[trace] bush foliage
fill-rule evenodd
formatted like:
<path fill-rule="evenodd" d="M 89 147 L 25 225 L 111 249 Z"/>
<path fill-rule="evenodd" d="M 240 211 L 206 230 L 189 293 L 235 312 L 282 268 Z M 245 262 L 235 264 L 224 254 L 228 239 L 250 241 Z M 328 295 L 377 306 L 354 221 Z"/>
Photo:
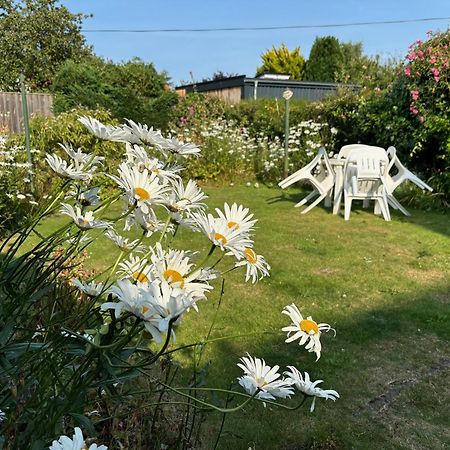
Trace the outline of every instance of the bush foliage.
<path fill-rule="evenodd" d="M 76 107 L 83 106 L 90 109 L 102 108 L 110 111 L 112 116 L 120 121 L 126 118 L 143 123 L 147 123 L 155 127 L 165 129 L 170 118 L 171 110 L 177 99 L 176 94 L 166 88 L 168 80 L 166 74 L 157 72 L 152 63 L 146 63 L 136 57 L 128 62 L 117 64 L 97 58 L 92 58 L 83 62 L 66 61 L 57 73 L 51 88 L 55 95 L 54 109 L 56 113 L 65 112 Z"/>

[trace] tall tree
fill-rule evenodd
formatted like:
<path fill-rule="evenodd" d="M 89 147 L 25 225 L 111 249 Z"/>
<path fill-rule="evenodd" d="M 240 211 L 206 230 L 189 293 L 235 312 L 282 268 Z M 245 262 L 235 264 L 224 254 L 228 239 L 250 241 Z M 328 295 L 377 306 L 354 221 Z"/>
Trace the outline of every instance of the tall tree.
<path fill-rule="evenodd" d="M 273 47 L 261 55 L 262 61 L 262 65 L 257 68 L 257 74 L 261 74 L 267 72 L 289 74 L 291 79 L 300 80 L 303 78 L 305 64 L 305 60 L 300 51 L 300 47 L 296 47 L 291 52 L 283 43 L 279 48 Z"/>
<path fill-rule="evenodd" d="M 69 59 L 78 61 L 91 53 L 80 30 L 84 15 L 72 13 L 57 0 L 0 0 L 0 90 L 17 90 L 17 80 L 22 72 L 25 76 L 28 84 L 32 89 L 41 90 L 47 88 L 53 80 L 54 75 L 63 62 Z"/>
<path fill-rule="evenodd" d="M 305 80 L 312 81 L 334 82 L 339 71 L 344 61 L 344 57 L 341 46 L 338 39 L 334 36 L 316 37 L 311 49 L 309 58 L 306 64 Z"/>

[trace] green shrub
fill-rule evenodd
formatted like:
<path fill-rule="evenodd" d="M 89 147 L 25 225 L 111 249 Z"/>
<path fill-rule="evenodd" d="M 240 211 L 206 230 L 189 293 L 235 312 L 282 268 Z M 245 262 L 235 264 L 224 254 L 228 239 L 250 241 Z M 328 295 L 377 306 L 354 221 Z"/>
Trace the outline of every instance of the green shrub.
<path fill-rule="evenodd" d="M 165 129 L 171 116 L 171 111 L 177 100 L 177 96 L 174 92 L 167 90 L 167 74 L 157 72 L 152 63 L 146 63 L 137 58 L 127 62 L 118 64 L 98 58 L 92 58 L 88 61 L 80 62 L 66 61 L 59 70 L 52 85 L 52 90 L 55 94 L 54 109 L 56 113 L 65 112 L 73 108 L 81 106 L 92 109 L 100 108 L 109 110 L 114 118 L 121 120 L 127 118 L 159 128 Z"/>

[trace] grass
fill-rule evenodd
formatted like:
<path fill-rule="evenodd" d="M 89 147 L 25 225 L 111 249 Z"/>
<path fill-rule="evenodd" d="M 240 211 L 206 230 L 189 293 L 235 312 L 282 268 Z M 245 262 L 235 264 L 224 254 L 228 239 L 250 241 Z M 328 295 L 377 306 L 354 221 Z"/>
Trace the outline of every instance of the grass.
<path fill-rule="evenodd" d="M 291 364 L 309 372 L 314 379 L 324 379 L 323 387 L 336 389 L 342 398 L 335 403 L 319 400 L 312 415 L 306 407 L 291 413 L 255 403 L 239 413 L 227 417 L 219 448 L 224 449 L 381 449 L 437 449 L 450 447 L 449 373 L 450 365 L 450 215 L 413 209 L 410 219 L 394 213 L 392 222 L 386 222 L 369 211 L 355 209 L 348 222 L 322 208 L 316 208 L 305 216 L 292 206 L 301 198 L 297 190 L 283 192 L 272 187 L 206 187 L 211 207 L 235 201 L 248 206 L 259 220 L 254 249 L 266 256 L 272 267 L 271 277 L 254 285 L 244 283 L 243 272 L 234 271 L 227 275 L 224 297 L 212 337 L 261 332 L 255 335 L 219 341 L 206 347 L 204 361 L 212 360 L 208 378 L 208 386 L 226 387 L 241 374 L 235 363 L 247 352 L 265 359 L 268 364 L 284 366 Z M 284 306 L 294 302 L 304 313 L 337 329 L 337 336 L 323 335 L 323 355 L 316 364 L 314 356 L 295 344 L 285 344 L 281 329 L 289 319 L 280 313 Z M 199 313 L 190 312 L 179 329 L 177 345 L 204 338 L 216 308 L 220 287 L 217 286 L 209 301 L 201 304 Z M 117 257 L 118 251 L 102 240 L 90 247 L 92 268 L 104 269 Z M 198 234 L 182 232 L 173 245 L 180 248 L 208 248 L 205 240 Z M 205 425 L 204 449 L 211 448 L 221 417 L 210 416 Z M 46 233 L 67 222 L 65 218 L 55 217 L 43 224 L 40 231 Z M 179 361 L 183 366 L 189 362 L 190 354 L 186 353 Z"/>

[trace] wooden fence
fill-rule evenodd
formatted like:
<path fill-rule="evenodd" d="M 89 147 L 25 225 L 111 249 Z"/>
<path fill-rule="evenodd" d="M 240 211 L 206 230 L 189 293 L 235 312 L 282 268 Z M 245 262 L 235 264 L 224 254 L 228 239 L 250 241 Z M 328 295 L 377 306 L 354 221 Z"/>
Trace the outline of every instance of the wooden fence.
<path fill-rule="evenodd" d="M 24 132 L 22 103 L 21 98 L 21 93 L 13 92 L 0 92 L 0 134 L 5 133 L 19 133 Z M 53 115 L 53 97 L 51 94 L 39 93 L 27 93 L 27 103 L 29 116 L 30 118 L 35 114 L 39 114 L 45 116 L 49 116 Z"/>

